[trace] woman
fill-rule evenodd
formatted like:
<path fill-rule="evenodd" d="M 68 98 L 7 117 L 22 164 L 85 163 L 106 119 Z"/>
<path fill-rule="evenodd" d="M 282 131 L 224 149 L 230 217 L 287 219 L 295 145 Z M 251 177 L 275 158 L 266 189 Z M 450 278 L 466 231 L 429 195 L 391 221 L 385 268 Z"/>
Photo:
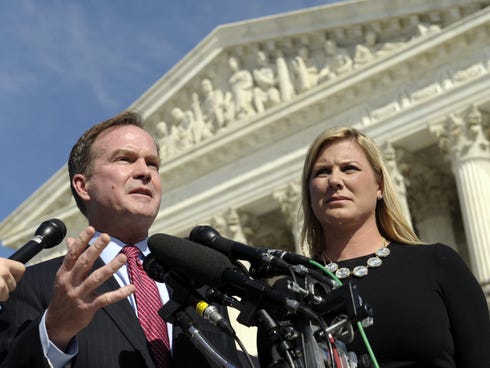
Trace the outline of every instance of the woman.
<path fill-rule="evenodd" d="M 310 147 L 306 157 L 302 179 L 302 201 L 304 221 L 301 237 L 309 246 L 313 258 L 322 263 L 339 277 L 354 280 L 362 298 L 374 310 L 374 325 L 364 329 L 380 367 L 490 367 L 490 324 L 488 308 L 481 287 L 459 256 L 449 247 L 442 244 L 422 245 L 404 216 L 391 179 L 379 149 L 371 139 L 353 128 L 334 128 L 320 134 Z M 367 352 L 358 334 L 348 349 L 360 356 Z"/>

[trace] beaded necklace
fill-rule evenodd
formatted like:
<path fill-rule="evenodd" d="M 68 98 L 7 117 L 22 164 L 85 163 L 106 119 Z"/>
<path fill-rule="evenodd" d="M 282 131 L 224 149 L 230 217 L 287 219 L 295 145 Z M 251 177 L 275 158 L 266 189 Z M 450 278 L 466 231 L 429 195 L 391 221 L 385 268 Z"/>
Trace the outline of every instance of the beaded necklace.
<path fill-rule="evenodd" d="M 351 271 L 348 267 L 343 267 L 339 268 L 338 264 L 334 262 L 330 259 L 325 251 L 321 254 L 326 268 L 333 273 L 335 273 L 336 277 L 340 279 L 344 279 L 352 275 L 359 278 L 368 275 L 368 268 L 376 268 L 381 266 L 383 262 L 382 258 L 386 258 L 390 254 L 390 250 L 386 246 L 390 243 L 384 238 L 383 238 L 381 247 L 376 250 L 373 256 L 368 259 L 366 265 L 357 266 Z M 329 263 L 327 264 L 325 257 L 328 259 Z"/>

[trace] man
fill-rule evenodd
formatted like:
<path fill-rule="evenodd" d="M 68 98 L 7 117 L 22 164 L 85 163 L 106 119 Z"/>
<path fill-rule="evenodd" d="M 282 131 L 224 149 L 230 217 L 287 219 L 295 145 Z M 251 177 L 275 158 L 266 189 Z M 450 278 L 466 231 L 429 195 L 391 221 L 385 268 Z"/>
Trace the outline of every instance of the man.
<path fill-rule="evenodd" d="M 72 192 L 80 210 L 87 217 L 89 225 L 77 238 L 67 240 L 68 251 L 66 256 L 28 267 L 23 280 L 2 309 L 0 316 L 0 360 L 5 367 L 63 367 L 68 365 L 74 368 L 147 367 L 160 367 L 157 356 L 172 351 L 172 367 L 213 366 L 182 332 L 178 326 L 167 325 L 171 348 L 162 343 L 158 349 L 153 350 L 150 341 L 137 318 L 144 314 L 140 307 L 136 286 L 130 283 L 130 265 L 122 251 L 125 246 L 136 245 L 144 255 L 149 253 L 146 242 L 149 230 L 159 210 L 162 193 L 159 171 L 159 145 L 150 134 L 144 130 L 139 115 L 132 112 L 125 112 L 91 128 L 80 138 L 71 151 L 68 165 Z M 198 327 L 218 350 L 232 362 L 238 362 L 233 341 L 207 322 L 198 320 Z M 168 300 L 167 288 L 160 284 L 158 290 L 163 301 Z M 161 320 L 157 314 L 149 325 L 157 325 Z"/>
<path fill-rule="evenodd" d="M 10 293 L 15 290 L 17 284 L 20 280 L 25 271 L 25 267 L 22 263 L 12 260 L 5 258 L 0 258 L 0 301 L 4 301 L 8 300 Z"/>

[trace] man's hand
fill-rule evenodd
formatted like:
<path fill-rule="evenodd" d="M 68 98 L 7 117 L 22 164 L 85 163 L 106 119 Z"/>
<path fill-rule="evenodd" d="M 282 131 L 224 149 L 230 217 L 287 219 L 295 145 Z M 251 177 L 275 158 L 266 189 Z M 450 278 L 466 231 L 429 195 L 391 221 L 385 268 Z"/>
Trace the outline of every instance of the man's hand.
<path fill-rule="evenodd" d="M 113 275 L 128 260 L 122 252 L 109 263 L 89 274 L 94 263 L 111 238 L 106 234 L 102 234 L 91 246 L 86 247 L 95 232 L 94 228 L 89 226 L 76 238 L 67 238 L 68 252 L 56 276 L 52 300 L 48 307 L 46 315 L 46 327 L 49 338 L 60 350 L 65 350 L 73 337 L 90 323 L 95 313 L 100 309 L 110 304 L 123 300 L 135 291 L 134 285 L 127 285 L 116 290 L 99 295 L 95 290 Z"/>
<path fill-rule="evenodd" d="M 23 275 L 25 271 L 25 266 L 20 262 L 4 258 L 0 258 L 0 301 L 4 301 L 8 300 L 10 293 L 16 288 L 17 284 Z"/>

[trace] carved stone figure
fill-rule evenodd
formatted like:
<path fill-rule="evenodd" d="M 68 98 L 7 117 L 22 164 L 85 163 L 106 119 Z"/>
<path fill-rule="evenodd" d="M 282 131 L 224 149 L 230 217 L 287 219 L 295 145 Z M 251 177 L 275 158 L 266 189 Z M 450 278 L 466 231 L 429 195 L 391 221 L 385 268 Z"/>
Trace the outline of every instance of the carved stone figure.
<path fill-rule="evenodd" d="M 196 120 L 204 121 L 204 118 L 203 113 L 201 108 L 201 104 L 198 93 L 196 92 L 192 92 L 191 95 L 191 102 L 190 106 Z"/>
<path fill-rule="evenodd" d="M 237 211 L 233 208 L 231 208 L 226 215 L 226 219 L 227 225 L 228 235 L 232 240 L 243 243 L 247 243 L 248 242 L 244 233 L 240 219 L 240 216 Z"/>
<path fill-rule="evenodd" d="M 347 73 L 351 71 L 353 62 L 346 50 L 342 48 L 339 48 L 334 40 L 326 40 L 324 44 L 325 57 L 324 64 L 322 68 L 319 73 L 319 82 L 328 81 L 340 75 Z"/>
<path fill-rule="evenodd" d="M 365 40 L 365 44 L 358 44 L 355 49 L 354 56 L 354 67 L 357 68 L 363 67 L 371 62 L 376 58 L 378 49 L 377 44 L 377 34 L 373 31 L 367 31 L 364 36 Z"/>
<path fill-rule="evenodd" d="M 424 36 L 432 33 L 436 33 L 441 31 L 441 27 L 437 24 L 433 23 L 426 23 L 422 22 L 418 24 L 417 25 L 417 32 L 415 38 Z"/>
<path fill-rule="evenodd" d="M 224 95 L 222 91 L 218 89 L 214 89 L 212 82 L 208 78 L 201 80 L 202 101 L 200 106 L 202 114 L 202 118 L 210 127 L 211 125 L 213 131 L 216 131 L 222 128 L 225 124 L 225 102 Z"/>
<path fill-rule="evenodd" d="M 362 67 L 367 64 L 374 60 L 375 58 L 380 57 L 387 55 L 391 53 L 401 46 L 407 43 L 401 38 L 384 43 L 380 43 L 377 36 L 376 32 L 370 30 L 365 33 L 365 44 L 357 44 L 354 54 L 354 67 L 357 68 Z"/>
<path fill-rule="evenodd" d="M 185 112 L 178 107 L 172 108 L 171 114 L 174 121 L 173 127 L 177 128 L 179 138 L 176 142 L 177 147 L 181 150 L 185 150 L 194 144 L 193 139 L 191 131 L 191 127 L 194 119 L 192 112 L 187 110 Z"/>
<path fill-rule="evenodd" d="M 194 120 L 191 127 L 191 133 L 193 137 L 195 143 L 197 143 L 208 138 L 212 136 L 212 126 L 211 126 L 205 122 L 203 116 L 202 111 L 200 107 L 200 103 L 198 94 L 194 92 L 192 96 L 191 108 L 194 115 Z"/>
<path fill-rule="evenodd" d="M 160 157 L 162 161 L 163 161 L 172 157 L 178 152 L 175 145 L 174 138 L 169 132 L 168 125 L 165 121 L 161 121 L 156 124 L 157 133 L 160 143 Z"/>
<path fill-rule="evenodd" d="M 268 61 L 266 54 L 262 51 L 257 51 L 257 59 L 258 67 L 253 71 L 253 75 L 256 86 L 254 89 L 254 104 L 258 113 L 263 112 L 265 108 L 276 104 L 280 102 L 280 95 L 277 86 L 277 80 L 273 66 Z"/>
<path fill-rule="evenodd" d="M 292 68 L 294 72 L 296 83 L 296 89 L 298 93 L 305 91 L 316 85 L 318 81 L 318 72 L 316 67 L 312 61 L 310 57 L 309 49 L 304 45 L 299 48 L 298 55 L 291 60 Z"/>
<path fill-rule="evenodd" d="M 282 101 L 287 101 L 291 99 L 295 94 L 294 88 L 291 82 L 289 74 L 289 70 L 286 62 L 285 57 L 280 49 L 276 49 L 276 63 L 280 96 Z"/>
<path fill-rule="evenodd" d="M 234 115 L 236 119 L 240 119 L 255 113 L 252 105 L 253 97 L 253 79 L 251 73 L 245 69 L 240 69 L 240 67 L 237 59 L 233 56 L 228 59 L 228 62 L 232 73 L 229 81 L 233 96 L 233 101 Z"/>

